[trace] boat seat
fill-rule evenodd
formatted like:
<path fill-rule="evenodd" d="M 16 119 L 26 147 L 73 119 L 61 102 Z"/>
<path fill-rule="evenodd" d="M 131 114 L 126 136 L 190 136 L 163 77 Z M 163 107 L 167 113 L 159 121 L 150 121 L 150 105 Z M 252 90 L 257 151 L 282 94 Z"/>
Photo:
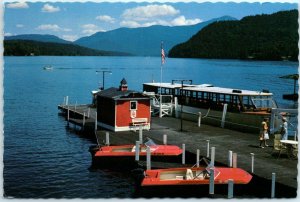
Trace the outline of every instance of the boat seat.
<path fill-rule="evenodd" d="M 186 179 L 189 180 L 193 179 L 194 177 L 193 178 L 193 173 L 191 169 L 187 169 L 186 174 Z"/>

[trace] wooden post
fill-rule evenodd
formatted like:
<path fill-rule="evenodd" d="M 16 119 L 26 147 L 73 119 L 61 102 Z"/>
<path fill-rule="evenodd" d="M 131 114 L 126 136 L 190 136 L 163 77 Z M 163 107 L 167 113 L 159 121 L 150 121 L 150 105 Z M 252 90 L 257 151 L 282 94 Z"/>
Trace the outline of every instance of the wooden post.
<path fill-rule="evenodd" d="M 66 100 L 65 104 L 68 105 L 69 100 L 69 96 L 66 96 Z"/>
<path fill-rule="evenodd" d="M 228 199 L 234 198 L 233 197 L 233 187 L 234 183 L 232 179 L 229 179 L 228 182 Z"/>
<path fill-rule="evenodd" d="M 237 168 L 237 153 L 233 153 L 233 168 Z"/>
<path fill-rule="evenodd" d="M 207 158 L 209 158 L 209 144 L 210 140 L 206 140 L 207 142 Z"/>
<path fill-rule="evenodd" d="M 254 153 L 250 153 L 251 155 L 251 172 L 254 173 Z"/>
<path fill-rule="evenodd" d="M 148 171 L 149 170 L 151 169 L 151 155 L 150 148 L 148 145 L 146 151 L 146 155 L 147 167 L 146 165 Z"/>
<path fill-rule="evenodd" d="M 63 105 L 66 105 L 66 97 L 64 97 Z"/>
<path fill-rule="evenodd" d="M 135 160 L 138 161 L 139 161 L 139 148 L 140 142 L 138 141 L 136 141 L 135 154 Z"/>
<path fill-rule="evenodd" d="M 210 172 L 209 187 L 209 194 L 213 195 L 214 193 L 214 167 L 212 167 L 210 168 Z"/>
<path fill-rule="evenodd" d="M 185 144 L 182 144 L 182 164 L 185 164 Z"/>
<path fill-rule="evenodd" d="M 199 112 L 198 123 L 198 127 L 202 126 L 201 125 L 201 120 L 202 116 L 201 112 Z"/>
<path fill-rule="evenodd" d="M 167 145 L 167 135 L 165 133 L 163 136 L 163 144 L 166 145 Z"/>
<path fill-rule="evenodd" d="M 75 111 L 76 113 L 77 106 L 77 102 L 76 100 L 75 107 Z"/>
<path fill-rule="evenodd" d="M 275 184 L 276 174 L 274 173 L 272 173 L 272 178 L 271 193 L 271 198 L 274 198 L 275 196 Z"/>
<path fill-rule="evenodd" d="M 229 150 L 228 153 L 228 166 L 231 167 L 233 166 L 233 161 L 232 163 L 233 159 L 232 160 L 233 156 L 233 152 Z"/>
<path fill-rule="evenodd" d="M 201 150 L 197 149 L 196 162 L 196 166 L 199 167 L 200 161 L 200 151 Z"/>
<path fill-rule="evenodd" d="M 227 110 L 227 105 L 229 104 L 224 104 L 223 109 L 223 111 L 221 123 L 221 127 L 224 128 L 225 123 L 225 119 Z"/>
<path fill-rule="evenodd" d="M 211 147 L 211 166 L 214 166 L 215 156 L 215 147 Z"/>
<path fill-rule="evenodd" d="M 143 128 L 142 127 L 144 126 L 140 125 L 139 128 L 139 140 L 142 144 L 143 142 Z"/>
<path fill-rule="evenodd" d="M 109 132 L 106 132 L 106 145 L 110 146 L 108 145 L 110 145 L 110 141 Z"/>

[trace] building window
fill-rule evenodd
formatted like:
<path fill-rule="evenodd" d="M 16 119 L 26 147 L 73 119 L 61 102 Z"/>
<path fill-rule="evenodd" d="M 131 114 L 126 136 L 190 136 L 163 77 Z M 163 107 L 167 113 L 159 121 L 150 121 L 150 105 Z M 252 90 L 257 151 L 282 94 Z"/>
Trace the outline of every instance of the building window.
<path fill-rule="evenodd" d="M 130 110 L 137 110 L 137 101 L 130 101 Z"/>

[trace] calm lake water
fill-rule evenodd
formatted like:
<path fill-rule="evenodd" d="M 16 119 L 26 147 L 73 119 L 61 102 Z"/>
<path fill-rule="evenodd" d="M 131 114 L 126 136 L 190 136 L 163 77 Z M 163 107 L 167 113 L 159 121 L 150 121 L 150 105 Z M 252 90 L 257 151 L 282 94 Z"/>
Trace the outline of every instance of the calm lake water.
<path fill-rule="evenodd" d="M 67 129 L 65 119 L 58 115 L 57 105 L 63 102 L 63 98 L 68 95 L 70 103 L 86 104 L 91 102 L 91 90 L 97 89 L 102 83 L 102 74 L 96 74 L 97 70 L 105 69 L 112 71 L 112 74 L 105 74 L 105 89 L 112 86 L 118 87 L 123 77 L 127 80 L 129 89 L 142 91 L 142 83 L 154 81 L 160 81 L 160 72 L 161 66 L 159 57 L 4 57 L 4 173 L 3 177 L 5 197 L 22 198 L 131 198 L 134 190 L 130 175 L 125 173 L 112 172 L 105 170 L 90 170 L 91 158 L 88 148 L 95 143 L 91 140 L 82 137 Z M 173 79 L 192 79 L 194 84 L 207 83 L 217 86 L 229 87 L 239 89 L 258 90 L 267 89 L 272 92 L 279 106 L 283 108 L 298 108 L 296 103 L 282 99 L 282 94 L 293 92 L 293 80 L 279 79 L 279 76 L 298 73 L 298 63 L 287 62 L 221 60 L 187 59 L 172 59 L 168 58 L 162 68 L 162 73 L 163 82 L 169 82 Z M 42 70 L 45 65 L 52 65 L 54 69 L 50 71 Z"/>

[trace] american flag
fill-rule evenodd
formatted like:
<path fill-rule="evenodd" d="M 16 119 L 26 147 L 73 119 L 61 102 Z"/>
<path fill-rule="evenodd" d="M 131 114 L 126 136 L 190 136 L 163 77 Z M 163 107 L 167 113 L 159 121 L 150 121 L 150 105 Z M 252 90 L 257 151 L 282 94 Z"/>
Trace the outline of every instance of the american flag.
<path fill-rule="evenodd" d="M 161 63 L 164 64 L 165 62 L 165 54 L 162 43 L 161 46 Z"/>

